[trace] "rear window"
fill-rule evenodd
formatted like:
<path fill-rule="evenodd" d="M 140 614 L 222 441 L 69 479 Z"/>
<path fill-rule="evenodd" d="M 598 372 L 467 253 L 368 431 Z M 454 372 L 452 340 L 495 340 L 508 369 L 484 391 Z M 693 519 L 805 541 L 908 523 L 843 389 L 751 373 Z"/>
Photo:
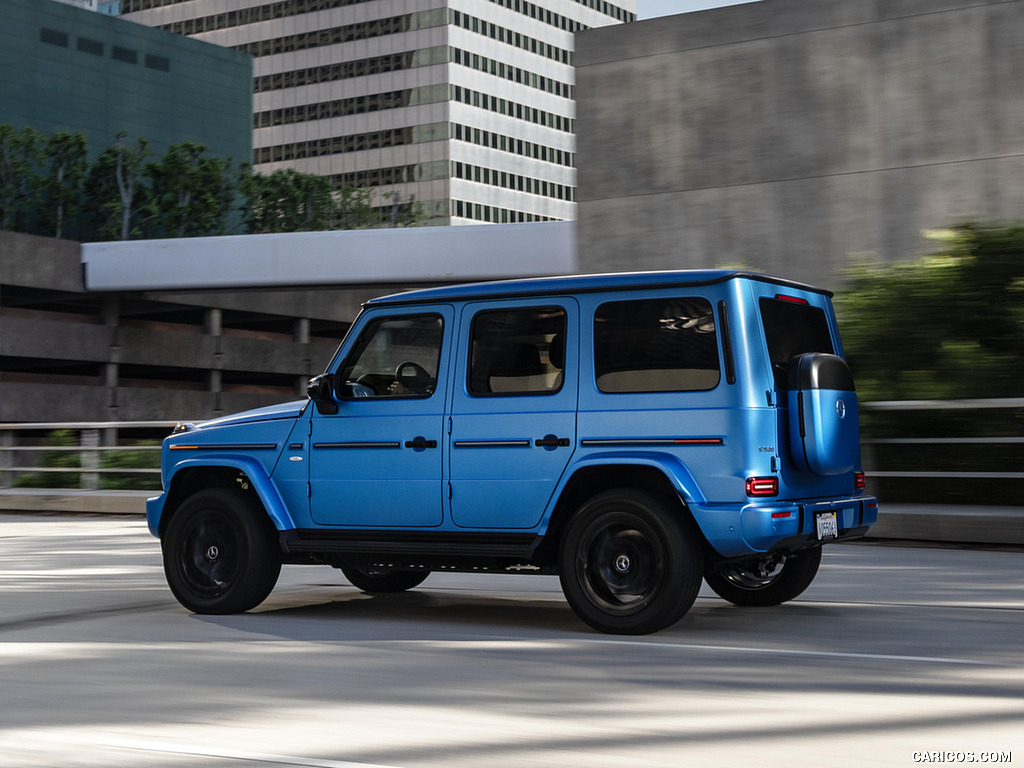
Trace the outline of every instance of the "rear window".
<path fill-rule="evenodd" d="M 761 298 L 759 303 L 764 330 L 777 388 L 782 389 L 786 387 L 789 362 L 798 355 L 806 353 L 820 353 L 835 354 L 826 314 L 821 308 L 790 300 Z"/>
<path fill-rule="evenodd" d="M 595 372 L 598 389 L 606 393 L 671 392 L 708 390 L 717 387 L 720 379 L 719 359 L 714 315 L 710 301 L 697 297 L 612 302 L 601 305 L 595 313 Z"/>

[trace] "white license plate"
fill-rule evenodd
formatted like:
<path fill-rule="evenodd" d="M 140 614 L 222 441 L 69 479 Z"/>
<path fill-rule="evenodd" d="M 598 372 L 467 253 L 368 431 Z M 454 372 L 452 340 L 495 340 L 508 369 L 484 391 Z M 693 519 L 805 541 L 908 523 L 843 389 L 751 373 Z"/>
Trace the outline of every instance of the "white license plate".
<path fill-rule="evenodd" d="M 824 540 L 838 537 L 838 530 L 837 515 L 835 511 L 816 513 L 816 527 L 818 540 Z"/>

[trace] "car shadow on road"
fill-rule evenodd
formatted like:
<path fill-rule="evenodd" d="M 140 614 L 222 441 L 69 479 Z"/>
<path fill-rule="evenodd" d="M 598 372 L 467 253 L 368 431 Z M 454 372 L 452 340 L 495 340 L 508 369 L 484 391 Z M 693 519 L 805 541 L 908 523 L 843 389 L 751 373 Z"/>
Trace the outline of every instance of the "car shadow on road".
<path fill-rule="evenodd" d="M 507 636 L 513 628 L 518 638 L 535 633 L 545 636 L 555 633 L 593 633 L 573 613 L 567 604 L 559 599 L 539 599 L 424 589 L 394 594 L 369 595 L 350 587 L 341 587 L 329 600 L 300 601 L 311 596 L 298 594 L 274 596 L 257 611 L 229 616 L 194 616 L 199 620 L 225 626 L 237 630 L 284 639 L 305 641 L 328 640 L 360 640 L 390 638 L 435 640 L 471 636 Z"/>

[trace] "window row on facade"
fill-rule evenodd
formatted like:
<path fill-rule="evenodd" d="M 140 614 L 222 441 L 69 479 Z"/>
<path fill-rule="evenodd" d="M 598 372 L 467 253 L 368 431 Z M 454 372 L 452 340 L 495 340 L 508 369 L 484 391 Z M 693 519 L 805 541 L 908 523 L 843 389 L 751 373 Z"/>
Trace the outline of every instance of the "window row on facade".
<path fill-rule="evenodd" d="M 554 46 L 545 42 L 456 10 L 451 10 L 449 23 L 497 41 L 567 65 L 572 65 L 572 51 Z"/>
<path fill-rule="evenodd" d="M 267 56 L 373 38 L 445 25 L 447 21 L 445 9 L 435 9 L 405 15 L 382 18 L 345 25 L 244 43 L 232 47 L 256 57 Z M 159 28 L 181 35 L 193 34 L 187 31 L 189 20 L 163 25 Z"/>
<path fill-rule="evenodd" d="M 455 217 L 491 223 L 518 223 L 559 221 L 563 219 L 517 210 L 459 200 L 452 200 L 450 204 L 450 216 Z"/>
<path fill-rule="evenodd" d="M 448 89 L 444 84 L 388 92 L 262 111 L 254 113 L 254 128 L 261 128 L 334 118 L 446 101 Z"/>
<path fill-rule="evenodd" d="M 496 76 L 503 79 L 547 92 L 563 98 L 574 99 L 575 89 L 572 85 L 510 65 L 478 54 L 462 50 L 454 47 L 451 51 L 451 59 L 454 63 Z"/>
<path fill-rule="evenodd" d="M 193 20 L 193 34 L 228 28 L 370 2 L 372 0 L 287 0 L 200 17 Z M 528 0 L 489 0 L 493 3 L 566 31 L 575 32 L 588 27 L 582 23 L 556 13 Z M 598 11 L 623 22 L 635 20 L 635 14 L 606 1 L 596 0 L 575 0 L 580 4 Z M 177 4 L 187 0 L 122 0 L 122 13 L 129 13 Z"/>
<path fill-rule="evenodd" d="M 446 180 L 452 177 L 543 197 L 571 202 L 575 202 L 575 187 L 533 178 L 518 174 L 447 160 L 439 160 L 420 163 L 336 174 L 329 176 L 335 189 L 346 187 L 359 188 L 371 188 L 416 182 Z"/>
<path fill-rule="evenodd" d="M 557 130 L 571 133 L 575 131 L 575 119 L 531 107 L 457 85 L 451 85 L 450 90 L 450 99 L 468 105 L 504 115 L 528 122 L 545 126 Z"/>
<path fill-rule="evenodd" d="M 567 167 L 575 167 L 575 153 L 461 124 L 434 123 L 430 124 L 356 134 L 331 137 L 256 148 L 254 154 L 253 161 L 256 165 L 274 162 L 285 162 L 301 159 L 417 144 L 452 139 L 463 141 L 505 152 Z"/>
<path fill-rule="evenodd" d="M 567 167 L 575 167 L 575 153 L 524 140 L 487 130 L 460 124 L 452 124 L 450 138 L 521 156 L 530 157 L 534 159 Z"/>
<path fill-rule="evenodd" d="M 525 193 L 575 203 L 576 191 L 574 187 L 491 168 L 455 161 L 451 162 L 451 173 L 454 178 Z"/>
<path fill-rule="evenodd" d="M 275 109 L 256 112 L 253 119 L 254 129 L 328 119 L 452 100 L 505 115 L 513 118 L 567 132 L 574 132 L 575 119 L 566 117 L 459 86 L 438 84 L 422 87 Z"/>
<path fill-rule="evenodd" d="M 378 56 L 353 61 L 337 62 L 320 66 L 263 75 L 254 78 L 254 93 L 258 93 L 283 89 L 336 81 L 371 75 L 405 70 L 449 62 L 450 55 L 449 50 L 446 46 L 436 46 L 422 49 Z"/>
<path fill-rule="evenodd" d="M 523 14 L 537 20 L 570 32 L 575 32 L 590 28 L 589 26 L 570 18 L 566 17 L 527 0 L 490 0 L 492 3 Z M 596 9 L 622 22 L 635 21 L 636 15 L 610 3 L 604 3 L 606 10 Z M 575 0 L 582 5 L 593 8 L 597 4 L 586 0 Z"/>
<path fill-rule="evenodd" d="M 256 57 L 260 57 L 345 43 L 445 25 L 449 23 L 537 55 L 568 65 L 572 63 L 573 52 L 458 11 L 449 11 L 443 8 L 390 17 L 239 44 L 232 47 Z M 164 30 L 181 35 L 195 34 L 188 31 L 192 19 L 160 26 Z"/>
<path fill-rule="evenodd" d="M 62 31 L 44 27 L 40 29 L 40 42 L 46 44 L 64 48 L 70 48 L 70 37 L 68 33 Z M 106 57 L 106 43 L 79 36 L 76 39 L 76 51 L 99 57 Z M 140 55 L 138 51 L 123 46 L 111 45 L 110 58 L 127 64 L 138 64 Z M 150 69 L 166 72 L 170 72 L 170 60 L 165 57 L 144 53 L 143 58 L 144 66 Z"/>

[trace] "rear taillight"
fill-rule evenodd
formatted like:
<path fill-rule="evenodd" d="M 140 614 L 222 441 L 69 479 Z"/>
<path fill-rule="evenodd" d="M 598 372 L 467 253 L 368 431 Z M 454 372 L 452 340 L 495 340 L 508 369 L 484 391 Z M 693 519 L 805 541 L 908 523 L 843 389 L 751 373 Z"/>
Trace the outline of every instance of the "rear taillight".
<path fill-rule="evenodd" d="M 856 491 L 863 491 L 866 487 L 866 474 L 862 471 L 856 471 L 854 477 L 854 486 Z"/>
<path fill-rule="evenodd" d="M 769 497 L 778 495 L 778 478 L 773 476 L 771 477 L 751 477 L 746 479 L 746 494 L 750 497 Z"/>

